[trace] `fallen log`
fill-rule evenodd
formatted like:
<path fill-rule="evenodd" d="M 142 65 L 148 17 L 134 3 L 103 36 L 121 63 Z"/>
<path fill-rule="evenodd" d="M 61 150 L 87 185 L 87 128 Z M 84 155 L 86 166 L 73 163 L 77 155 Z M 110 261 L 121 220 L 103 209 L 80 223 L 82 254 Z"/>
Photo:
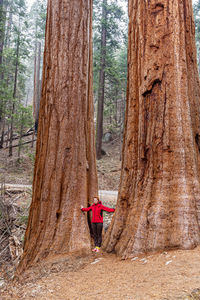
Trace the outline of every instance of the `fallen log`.
<path fill-rule="evenodd" d="M 36 138 L 33 142 L 32 140 L 27 142 L 26 142 L 12 146 L 11 148 L 17 147 L 27 144 L 37 141 L 37 140 Z M 2 149 L 7 149 L 11 147 L 8 146 Z"/>
<path fill-rule="evenodd" d="M 33 135 L 33 132 L 29 132 L 24 134 L 21 136 L 21 138 Z M 15 136 L 11 139 L 14 140 L 20 139 L 20 135 L 16 136 Z M 4 143 L 11 141 L 8 139 L 9 140 L 5 140 Z"/>
<path fill-rule="evenodd" d="M 9 194 L 13 194 L 14 192 L 14 194 L 19 193 L 28 192 L 32 189 L 32 185 L 28 185 L 12 184 L 5 184 L 5 193 L 9 195 Z"/>

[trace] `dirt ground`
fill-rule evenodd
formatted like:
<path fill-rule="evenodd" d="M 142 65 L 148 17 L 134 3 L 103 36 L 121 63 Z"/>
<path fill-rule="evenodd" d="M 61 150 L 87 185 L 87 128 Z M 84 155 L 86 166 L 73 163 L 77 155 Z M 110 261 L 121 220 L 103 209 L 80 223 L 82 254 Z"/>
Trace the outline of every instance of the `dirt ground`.
<path fill-rule="evenodd" d="M 0 299 L 4 300 L 15 299 L 58 300 L 114 300 L 130 299 L 135 300 L 149 300 L 157 299 L 161 300 L 192 299 L 200 299 L 200 295 L 198 287 L 200 287 L 200 247 L 190 251 L 184 251 L 180 250 L 160 253 L 132 259 L 133 260 L 121 260 L 113 254 L 108 254 L 100 253 L 92 255 L 92 260 L 79 270 L 67 272 L 52 273 L 42 278 L 35 282 L 31 282 L 21 286 L 12 284 L 3 291 Z"/>
<path fill-rule="evenodd" d="M 31 144 L 30 144 L 23 146 L 21 153 L 20 159 L 18 159 L 18 148 L 13 148 L 13 155 L 12 157 L 8 157 L 8 149 L 0 149 L 0 183 L 3 182 L 15 184 L 32 184 L 35 156 L 35 142 L 33 148 L 31 148 Z M 23 140 L 25 142 L 31 139 L 31 137 L 29 137 Z M 14 141 L 14 145 L 18 142 Z"/>
<path fill-rule="evenodd" d="M 97 161 L 98 181 L 100 191 L 101 190 L 118 190 L 118 185 L 119 187 L 121 169 L 120 152 L 120 146 L 119 139 L 115 140 L 115 141 L 103 144 L 103 148 L 107 154 L 102 157 L 102 159 Z"/>

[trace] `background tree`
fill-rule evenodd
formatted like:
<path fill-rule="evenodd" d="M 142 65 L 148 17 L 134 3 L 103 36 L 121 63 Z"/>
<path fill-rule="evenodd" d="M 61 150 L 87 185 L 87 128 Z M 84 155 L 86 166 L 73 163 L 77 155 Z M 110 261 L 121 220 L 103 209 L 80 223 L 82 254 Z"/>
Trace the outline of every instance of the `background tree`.
<path fill-rule="evenodd" d="M 30 12 L 30 23 L 31 25 L 30 30 L 32 33 L 34 37 L 34 42 L 33 40 L 34 47 L 33 51 L 34 51 L 33 55 L 31 57 L 32 60 L 34 60 L 34 69 L 31 63 L 31 67 L 35 70 L 34 71 L 31 77 L 33 81 L 33 113 L 35 121 L 35 130 L 37 131 L 39 115 L 39 111 L 41 91 L 41 76 L 42 58 L 42 54 L 44 50 L 44 38 L 45 34 L 46 12 L 46 1 L 35 1 L 32 6 Z"/>
<path fill-rule="evenodd" d="M 25 129 L 33 126 L 32 113 L 32 106 L 26 106 L 26 107 L 22 104 L 21 104 L 17 106 L 16 117 L 15 123 L 16 125 L 16 132 L 17 132 L 19 136 L 18 143 L 18 151 L 17 155 L 18 159 L 18 163 L 20 163 L 21 155 L 22 148 L 24 144 L 29 143 L 27 142 L 22 143 L 24 142 L 22 140 L 25 133 Z"/>
<path fill-rule="evenodd" d="M 114 250 L 123 258 L 132 257 L 137 254 L 156 250 L 173 248 L 190 249 L 198 245 L 200 241 L 200 234 L 199 230 L 200 220 L 199 210 L 200 206 L 199 196 L 200 190 L 200 107 L 199 103 L 200 95 L 199 77 L 197 69 L 192 2 L 188 0 L 168 2 L 163 0 L 156 2 L 140 0 L 135 1 L 131 0 L 129 4 L 129 15 L 130 19 L 129 28 L 128 80 L 127 103 L 123 152 L 123 159 L 118 201 L 116 211 L 104 243 L 104 248 L 108 251 Z"/>
<path fill-rule="evenodd" d="M 7 8 L 5 5 L 5 1 L 1 0 L 0 1 L 0 79 L 2 82 L 3 78 L 3 53 L 5 34 L 6 16 Z M 3 117 L 4 111 L 4 105 L 3 101 L 0 101 L 0 131 L 4 130 L 4 124 L 5 122 Z M 0 140 L 0 148 L 2 148 L 2 143 Z M 0 96 L 2 93 L 2 89 L 0 89 Z"/>
<path fill-rule="evenodd" d="M 3 20 L 0 25 L 3 29 L 0 38 L 3 42 L 0 42 L 2 51 L 0 71 L 1 75 L 0 88 L 0 142 L 0 148 L 3 148 L 4 144 L 4 140 L 6 140 L 6 147 L 9 140 L 9 155 L 12 156 L 13 147 L 17 147 L 13 143 L 13 135 L 17 135 L 18 130 L 19 115 L 25 120 L 22 114 L 17 115 L 22 105 L 26 108 L 27 106 L 32 105 L 32 96 L 37 101 L 33 101 L 37 117 L 38 120 L 39 110 L 39 104 L 41 89 L 41 77 L 42 55 L 44 47 L 44 38 L 46 11 L 46 3 L 41 1 L 35 2 L 28 13 L 24 0 L 12 0 L 8 1 L 4 0 L 1 4 L 3 8 Z M 26 134 L 27 129 L 24 123 L 22 137 Z M 32 124 L 32 117 L 28 114 L 30 118 L 29 122 L 24 122 L 27 124 Z M 33 65 L 34 57 L 36 62 L 36 68 L 34 69 Z M 34 74 L 36 83 L 33 89 Z M 35 51 L 34 45 L 37 45 L 37 51 Z"/>
<path fill-rule="evenodd" d="M 0 94 L 1 102 L 0 100 L 1 112 L 0 127 L 1 131 L 0 148 L 3 147 L 4 138 L 6 129 L 7 135 L 7 141 L 8 139 L 10 144 L 9 151 L 9 155 L 12 156 L 12 143 L 15 118 L 16 106 L 22 102 L 23 102 L 26 88 L 25 84 L 21 84 L 22 80 L 25 83 L 27 75 L 26 70 L 26 59 L 28 55 L 29 40 L 27 37 L 27 30 L 28 26 L 26 12 L 26 8 L 24 0 L 14 0 L 12 1 L 5 1 L 7 11 L 3 14 L 7 16 L 4 26 L 4 36 L 2 56 L 1 71 Z"/>
<path fill-rule="evenodd" d="M 6 21 L 7 5 L 7 1 L 4 0 L 0 0 L 0 67 L 1 67 L 3 59 L 3 51 L 5 36 L 5 27 Z"/>
<path fill-rule="evenodd" d="M 103 120 L 105 97 L 107 92 L 107 88 L 112 82 L 116 87 L 118 83 L 116 79 L 117 75 L 114 70 L 116 63 L 116 52 L 123 43 L 123 31 L 120 27 L 121 24 L 123 28 L 124 22 L 123 17 L 124 13 L 122 8 L 118 5 L 117 1 L 110 1 L 108 4 L 107 0 L 100 1 L 94 1 L 94 81 L 95 83 L 94 88 L 94 92 L 96 96 L 97 100 L 97 111 L 96 134 L 96 145 L 97 159 L 100 159 L 102 155 Z M 126 28 L 124 25 L 124 30 Z"/>
<path fill-rule="evenodd" d="M 18 269 L 19 273 L 47 257 L 52 260 L 56 255 L 63 255 L 71 253 L 82 253 L 90 251 L 90 235 L 86 216 L 82 214 L 80 208 L 81 204 L 87 206 L 97 192 L 97 179 L 95 158 L 92 89 L 92 1 L 88 0 L 71 1 L 67 0 L 49 0 L 48 4 L 45 49 L 43 71 L 42 92 L 37 146 L 33 188 L 33 196 L 25 238 L 24 255 Z M 73 21 L 70 19 L 73 14 Z"/>

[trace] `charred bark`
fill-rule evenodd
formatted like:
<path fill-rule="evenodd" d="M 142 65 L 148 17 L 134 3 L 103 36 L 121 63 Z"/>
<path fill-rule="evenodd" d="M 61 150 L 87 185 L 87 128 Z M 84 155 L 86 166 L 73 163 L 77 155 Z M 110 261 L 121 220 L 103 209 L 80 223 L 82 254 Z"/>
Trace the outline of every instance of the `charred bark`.
<path fill-rule="evenodd" d="M 33 195 L 28 224 L 25 236 L 24 254 L 18 269 L 18 274 L 48 257 L 48 261 L 70 254 L 82 254 L 90 252 L 90 235 L 87 218 L 80 210 L 81 205 L 87 206 L 97 192 L 97 178 L 95 156 L 92 87 L 92 4 L 92 0 L 79 0 L 75 1 L 65 0 L 49 0 L 48 2 L 42 88 L 36 155 L 36 159 L 33 186 Z"/>
<path fill-rule="evenodd" d="M 200 233 L 199 229 L 200 219 L 200 160 L 199 145 L 200 123 L 200 90 L 197 64 L 192 7 L 192 1 L 188 0 L 178 1 L 159 1 L 130 0 L 129 5 L 129 43 L 128 62 L 129 66 L 128 77 L 128 86 L 122 171 L 116 212 L 105 240 L 104 247 L 109 252 L 115 250 L 122 258 L 128 258 L 140 253 L 174 248 L 191 249 L 198 245 L 200 241 Z"/>

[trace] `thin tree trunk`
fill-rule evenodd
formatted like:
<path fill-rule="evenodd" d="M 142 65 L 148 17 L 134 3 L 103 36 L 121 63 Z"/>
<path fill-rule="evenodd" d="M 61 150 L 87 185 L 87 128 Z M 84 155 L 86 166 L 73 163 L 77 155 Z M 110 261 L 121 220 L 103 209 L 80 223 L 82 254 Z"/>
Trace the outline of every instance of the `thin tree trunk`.
<path fill-rule="evenodd" d="M 6 5 L 3 0 L 0 0 L 0 79 L 3 84 L 4 75 L 3 64 L 3 54 L 5 35 L 5 31 L 6 17 L 7 7 L 7 3 L 6 1 Z M 3 126 L 4 120 L 5 106 L 3 101 L 1 101 L 0 102 L 0 125 L 2 122 L 2 128 Z M 1 100 L 2 100 L 3 96 L 3 92 L 1 90 L 0 96 Z M 2 135 L 3 137 L 3 134 Z"/>
<path fill-rule="evenodd" d="M 116 127 L 118 124 L 118 98 L 117 100 L 118 95 L 118 91 L 116 88 L 115 93 L 115 113 L 114 118 L 116 123 Z"/>
<path fill-rule="evenodd" d="M 12 9 L 10 9 L 9 14 L 7 25 L 5 39 L 5 48 L 10 48 L 11 31 L 11 29 L 13 22 L 13 14 Z"/>
<path fill-rule="evenodd" d="M 37 134 L 37 132 L 39 116 L 40 101 L 41 93 L 41 87 L 40 74 L 41 54 L 41 44 L 42 43 L 38 42 L 38 46 L 37 63 L 37 74 L 36 78 L 37 90 L 36 100 L 35 117 L 35 130 Z"/>
<path fill-rule="evenodd" d="M 70 254 L 76 254 L 81 255 L 90 251 L 90 233 L 86 215 L 81 212 L 80 205 L 87 206 L 97 192 L 97 178 L 95 157 L 92 87 L 92 46 L 91 42 L 92 32 L 92 1 L 86 0 L 71 1 L 67 0 L 48 0 L 46 37 L 44 57 L 42 91 L 37 143 L 35 168 L 33 186 L 33 195 L 28 224 L 25 236 L 24 253 L 22 260 L 18 268 L 18 273 L 22 273 L 23 271 L 48 257 L 48 261 Z"/>
<path fill-rule="evenodd" d="M 5 28 L 5 23 L 4 25 L 4 31 L 2 36 L 5 41 L 3 41 L 2 46 L 2 54 L 4 48 L 8 48 L 10 45 L 10 30 L 12 22 L 12 10 L 10 10 L 9 14 L 8 25 L 7 23 L 7 28 Z M 0 103 L 0 123 L 2 118 L 2 124 L 3 122 L 2 127 L 1 137 L 0 148 L 2 148 L 3 147 L 4 139 L 5 121 L 5 112 L 6 106 L 4 102 L 2 100 L 2 103 Z M 4 73 L 2 68 L 2 73 L 0 70 L 0 77 L 3 84 L 4 77 Z M 6 23 L 6 16 L 8 4 L 7 0 L 6 2 L 5 9 L 5 21 Z M 4 59 L 4 63 L 6 66 L 6 58 L 3 59 L 3 55 L 1 58 L 1 63 L 2 63 Z M 7 83 L 6 83 L 8 86 L 8 81 L 10 80 L 6 79 Z M 2 97 L 3 99 L 3 94 Z M 6 30 L 6 34 L 5 32 Z"/>
<path fill-rule="evenodd" d="M 31 148 L 35 147 L 34 146 L 35 136 L 35 131 L 36 133 L 35 127 L 32 133 L 32 139 Z"/>
<path fill-rule="evenodd" d="M 123 149 L 123 144 L 124 128 L 125 113 L 126 99 L 126 93 L 124 92 L 122 92 L 121 110 L 120 121 L 121 126 L 120 127 L 120 161 L 122 161 Z"/>
<path fill-rule="evenodd" d="M 123 133 L 123 126 L 124 122 L 123 115 L 122 110 L 123 112 L 123 101 L 124 100 L 120 101 L 120 162 L 122 159 L 122 149 Z M 122 96 L 123 98 L 123 93 Z"/>
<path fill-rule="evenodd" d="M 21 118 L 21 122 L 20 131 L 20 135 L 18 145 L 18 160 L 20 160 L 20 158 L 22 143 L 23 132 L 24 126 L 24 122 L 23 117 L 24 119 L 24 114 L 22 111 Z"/>
<path fill-rule="evenodd" d="M 1 124 L 2 122 L 1 132 L 0 145 L 0 149 L 2 149 L 4 144 L 4 140 L 5 126 L 5 119 L 4 117 L 2 121 Z"/>
<path fill-rule="evenodd" d="M 38 123 L 39 122 L 36 122 L 37 107 L 36 109 L 37 102 L 37 38 L 35 41 L 35 47 L 34 64 L 34 83 L 33 100 L 33 114 L 35 123 L 34 128 L 33 134 L 32 135 L 32 139 L 31 148 L 35 147 L 34 146 L 34 142 L 35 132 L 37 131 Z M 37 34 L 37 25 L 36 27 L 36 36 Z"/>
<path fill-rule="evenodd" d="M 35 120 L 36 118 L 36 111 L 37 95 L 37 40 L 35 40 L 35 44 L 34 57 L 34 77 L 33 88 L 34 86 L 33 93 L 33 115 Z M 36 33 L 37 35 L 37 32 Z"/>
<path fill-rule="evenodd" d="M 9 122 L 8 124 L 7 136 L 7 140 L 5 141 L 6 143 L 6 149 L 8 147 L 9 139 L 10 129 Z"/>
<path fill-rule="evenodd" d="M 12 150 L 13 146 L 12 148 L 13 136 L 13 130 L 14 120 L 15 106 L 15 102 L 13 102 L 11 111 L 11 115 L 10 130 L 9 145 L 9 157 L 12 157 L 13 153 Z"/>
<path fill-rule="evenodd" d="M 35 128 L 35 133 L 37 133 L 38 124 L 39 116 L 40 99 L 41 93 L 41 86 L 40 77 L 41 59 L 41 42 L 36 42 L 35 52 L 34 67 L 34 89 L 33 104 L 34 110 Z"/>
<path fill-rule="evenodd" d="M 4 1 L 2 0 L 0 0 L 0 67 L 1 67 L 3 60 L 3 50 L 4 44 L 5 30 L 6 14 L 6 12 L 4 8 Z"/>
<path fill-rule="evenodd" d="M 41 94 L 40 96 L 41 91 L 40 82 L 40 73 L 41 63 L 40 65 L 41 59 L 41 44 L 42 43 L 38 42 L 38 50 L 37 65 L 37 109 L 36 118 L 38 121 L 39 115 L 39 110 L 40 102 L 40 98 Z"/>
<path fill-rule="evenodd" d="M 18 68 L 19 60 L 19 52 L 20 40 L 20 36 L 18 32 L 17 48 L 16 51 L 16 61 L 15 70 L 14 85 L 13 96 L 13 100 L 11 112 L 11 121 L 10 132 L 9 149 L 9 156 L 10 158 L 13 154 L 12 151 L 13 133 L 14 119 L 15 107 L 15 103 L 17 87 Z"/>
<path fill-rule="evenodd" d="M 102 155 L 101 151 L 102 149 L 103 126 L 103 121 L 104 103 L 104 99 L 105 79 L 105 73 L 106 53 L 106 29 L 107 9 L 107 0 L 103 0 L 102 7 L 102 18 L 101 39 L 101 53 L 100 66 L 99 77 L 98 98 L 97 118 L 96 135 L 96 149 L 97 159 L 101 159 Z"/>
<path fill-rule="evenodd" d="M 165 1 L 161 0 L 157 2 L 141 0 L 129 0 L 129 22 L 128 90 L 123 151 L 123 158 L 121 178 L 116 212 L 104 242 L 104 248 L 108 251 L 116 251 L 122 258 L 130 258 L 139 253 L 175 248 L 188 249 L 195 248 L 200 242 L 200 141 L 200 91 L 196 52 L 192 6 L 192 1 L 188 0 Z"/>

